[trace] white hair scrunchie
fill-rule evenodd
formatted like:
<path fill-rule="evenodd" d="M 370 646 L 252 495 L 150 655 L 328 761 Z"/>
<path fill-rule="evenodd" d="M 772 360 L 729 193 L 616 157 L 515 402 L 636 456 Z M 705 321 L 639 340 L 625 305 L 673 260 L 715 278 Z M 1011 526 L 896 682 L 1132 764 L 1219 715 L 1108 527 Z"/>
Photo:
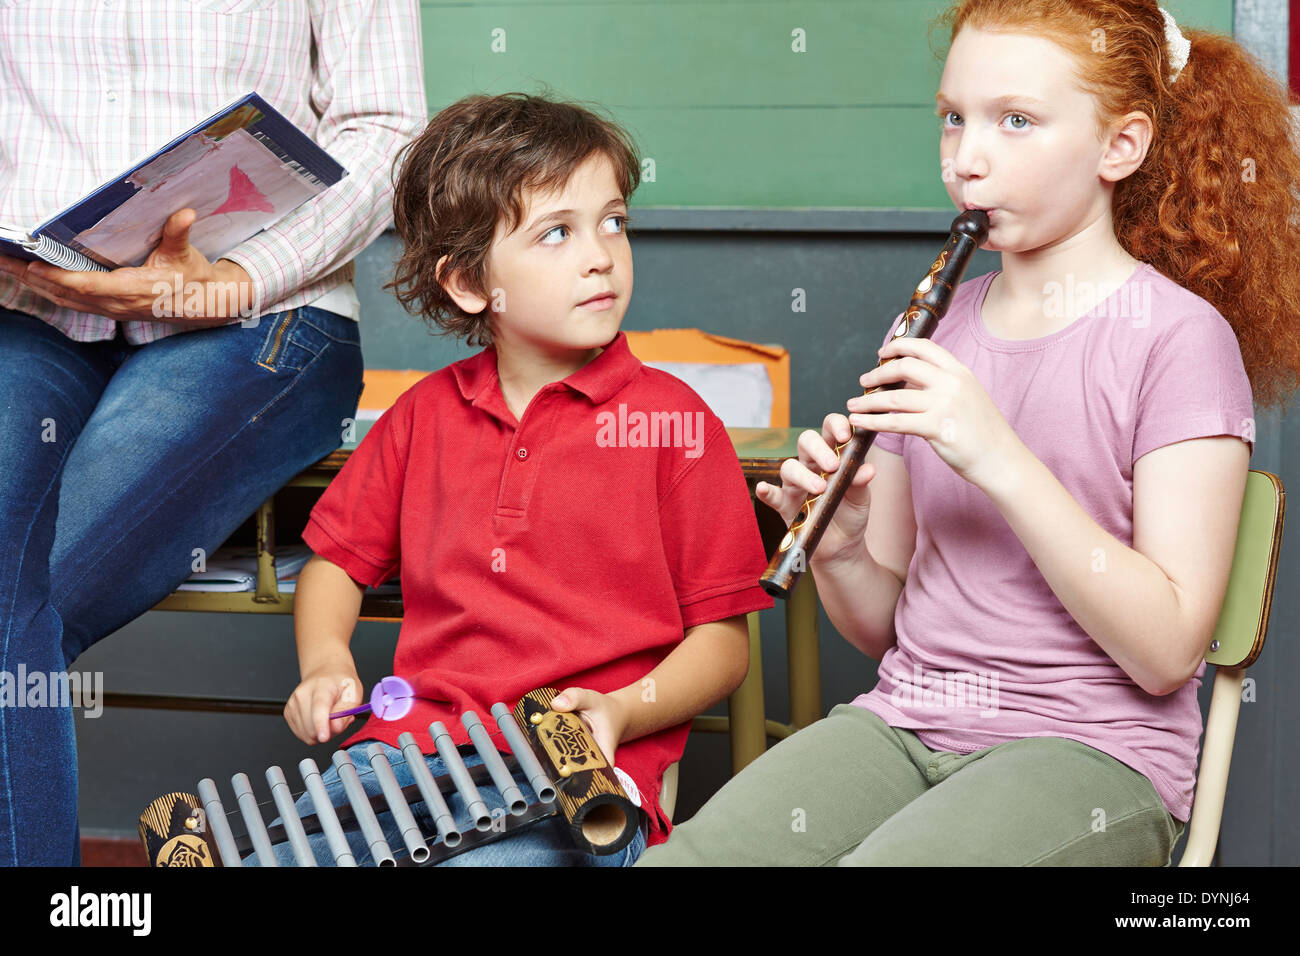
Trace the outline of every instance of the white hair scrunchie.
<path fill-rule="evenodd" d="M 1173 16 L 1163 8 L 1159 8 L 1165 20 L 1165 32 L 1170 62 L 1173 68 L 1173 72 L 1169 79 L 1171 86 L 1177 80 L 1188 61 L 1191 49 L 1191 43 L 1180 31 Z"/>

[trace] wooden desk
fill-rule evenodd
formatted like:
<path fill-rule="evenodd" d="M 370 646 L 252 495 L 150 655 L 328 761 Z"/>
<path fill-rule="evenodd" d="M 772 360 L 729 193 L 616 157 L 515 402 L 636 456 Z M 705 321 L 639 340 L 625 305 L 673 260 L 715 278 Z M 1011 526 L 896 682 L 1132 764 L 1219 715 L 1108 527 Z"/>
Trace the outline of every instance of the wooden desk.
<path fill-rule="evenodd" d="M 751 666 L 745 681 L 729 698 L 730 717 L 695 717 L 693 729 L 731 734 L 734 773 L 765 751 L 768 737 L 780 739 L 821 717 L 817 599 L 813 577 L 806 574 L 785 606 L 790 697 L 790 723 L 767 719 L 763 701 L 762 658 L 757 612 L 749 615 Z M 274 496 L 260 507 L 256 515 L 259 561 L 257 590 L 238 593 L 177 591 L 156 605 L 155 610 L 248 613 L 292 614 L 294 594 L 279 594 L 274 566 Z M 780 461 L 797 455 L 797 436 L 803 429 L 728 428 L 752 496 L 757 481 L 779 482 Z M 228 712 L 281 714 L 284 701 L 106 693 L 105 705 Z M 295 477 L 285 487 L 326 488 L 373 423 L 360 422 L 353 440 Z M 401 595 L 384 596 L 367 592 L 362 602 L 361 620 L 396 621 L 403 617 Z M 775 512 L 753 499 L 766 552 L 770 555 L 787 530 Z"/>

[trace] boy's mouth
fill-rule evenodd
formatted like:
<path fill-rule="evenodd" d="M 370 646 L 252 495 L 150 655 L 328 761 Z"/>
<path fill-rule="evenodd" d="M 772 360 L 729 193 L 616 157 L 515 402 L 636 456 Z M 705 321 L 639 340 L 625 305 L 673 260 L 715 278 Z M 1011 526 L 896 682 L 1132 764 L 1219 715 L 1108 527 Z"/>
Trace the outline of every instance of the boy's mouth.
<path fill-rule="evenodd" d="M 580 303 L 578 307 L 584 307 L 602 309 L 611 306 L 616 296 L 612 291 L 598 294 Z"/>

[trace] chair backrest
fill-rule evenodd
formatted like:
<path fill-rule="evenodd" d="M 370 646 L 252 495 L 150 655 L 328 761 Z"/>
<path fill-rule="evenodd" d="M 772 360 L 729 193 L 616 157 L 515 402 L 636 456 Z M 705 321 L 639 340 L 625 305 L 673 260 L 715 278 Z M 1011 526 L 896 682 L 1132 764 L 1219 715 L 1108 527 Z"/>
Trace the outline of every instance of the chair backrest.
<path fill-rule="evenodd" d="M 1262 650 L 1270 614 L 1285 516 L 1285 494 L 1280 478 L 1268 472 L 1251 470 L 1248 478 L 1227 592 L 1215 632 L 1206 656 L 1207 662 L 1224 667 L 1247 667 L 1255 662 Z"/>
<path fill-rule="evenodd" d="M 1206 660 L 1216 665 L 1209 714 L 1206 721 L 1199 770 L 1185 848 L 1178 866 L 1208 866 L 1215 860 L 1246 667 L 1255 662 L 1263 648 L 1275 583 L 1285 512 L 1285 495 L 1280 479 L 1271 473 L 1251 470 L 1248 478 L 1227 592 Z"/>

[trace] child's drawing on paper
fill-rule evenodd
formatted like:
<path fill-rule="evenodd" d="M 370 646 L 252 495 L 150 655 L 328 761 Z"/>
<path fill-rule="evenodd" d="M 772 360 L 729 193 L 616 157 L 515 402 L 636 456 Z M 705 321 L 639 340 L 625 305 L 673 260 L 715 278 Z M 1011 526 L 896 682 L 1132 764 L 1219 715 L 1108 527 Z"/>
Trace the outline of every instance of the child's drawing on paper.
<path fill-rule="evenodd" d="M 198 216 L 189 236 L 191 243 L 213 261 L 247 237 L 271 224 L 319 191 L 278 159 L 244 129 L 234 129 L 217 142 L 198 132 L 175 150 L 138 171 L 130 180 L 140 190 L 120 207 L 76 238 L 85 248 L 120 265 L 141 265 L 160 240 L 162 227 L 171 213 L 186 207 L 194 208 Z"/>

